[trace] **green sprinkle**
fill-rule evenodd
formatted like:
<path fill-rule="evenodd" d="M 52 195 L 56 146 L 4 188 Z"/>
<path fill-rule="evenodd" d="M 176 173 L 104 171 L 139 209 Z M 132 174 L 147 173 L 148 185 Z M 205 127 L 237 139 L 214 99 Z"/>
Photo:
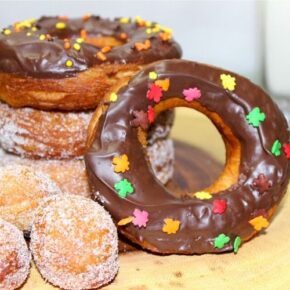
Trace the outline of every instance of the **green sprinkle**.
<path fill-rule="evenodd" d="M 280 156 L 281 154 L 281 150 L 282 146 L 281 142 L 277 139 L 276 139 L 272 146 L 271 151 L 274 156 Z"/>
<path fill-rule="evenodd" d="M 221 234 L 215 238 L 214 241 L 214 247 L 220 249 L 221 249 L 230 241 L 230 237 L 229 237 L 224 234 Z"/>
<path fill-rule="evenodd" d="M 234 241 L 234 253 L 236 254 L 238 251 L 241 245 L 242 241 L 240 237 L 241 236 L 237 236 Z"/>
<path fill-rule="evenodd" d="M 134 188 L 130 182 L 126 179 L 123 179 L 118 182 L 114 184 L 114 187 L 118 192 L 119 197 L 124 198 L 128 197 L 126 196 L 133 193 L 134 192 Z"/>
<path fill-rule="evenodd" d="M 249 124 L 256 128 L 259 127 L 260 123 L 264 121 L 266 117 L 264 113 L 262 112 L 261 111 L 259 107 L 255 107 L 254 109 L 250 111 L 248 115 L 246 116 L 246 120 L 247 120 Z"/>

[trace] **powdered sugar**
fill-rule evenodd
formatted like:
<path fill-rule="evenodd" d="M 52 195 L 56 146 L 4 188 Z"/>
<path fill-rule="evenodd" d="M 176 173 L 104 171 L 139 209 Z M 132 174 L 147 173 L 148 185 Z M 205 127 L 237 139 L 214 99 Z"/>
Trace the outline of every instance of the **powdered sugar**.
<path fill-rule="evenodd" d="M 26 279 L 29 273 L 31 255 L 28 249 L 22 233 L 16 227 L 1 219 L 0 220 L 0 289 L 4 290 L 11 289 L 15 289 L 22 285 Z"/>

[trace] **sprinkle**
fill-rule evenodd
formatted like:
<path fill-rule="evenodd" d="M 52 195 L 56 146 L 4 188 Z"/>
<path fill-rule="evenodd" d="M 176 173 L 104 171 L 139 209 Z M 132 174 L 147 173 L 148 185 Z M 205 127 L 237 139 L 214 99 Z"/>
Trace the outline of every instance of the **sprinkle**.
<path fill-rule="evenodd" d="M 204 191 L 199 191 L 201 192 L 197 192 L 194 194 L 194 198 L 195 197 L 198 199 L 202 200 L 211 199 L 212 197 L 213 196 L 209 193 Z"/>
<path fill-rule="evenodd" d="M 121 181 L 115 183 L 114 186 L 115 190 L 117 190 L 119 197 L 124 198 L 128 197 L 126 196 L 133 193 L 134 191 L 134 189 L 131 183 L 126 179 L 119 180 Z"/>
<path fill-rule="evenodd" d="M 69 18 L 69 17 L 65 15 L 62 15 L 58 16 L 58 19 L 61 20 L 68 20 Z"/>
<path fill-rule="evenodd" d="M 82 46 L 78 43 L 74 43 L 73 47 L 75 49 L 73 50 L 80 51 L 81 47 Z"/>
<path fill-rule="evenodd" d="M 180 225 L 180 221 L 178 220 L 174 220 L 170 218 L 166 218 L 168 219 L 164 219 L 164 223 L 165 223 L 162 229 L 162 231 L 168 234 L 175 234 L 179 229 Z"/>
<path fill-rule="evenodd" d="M 121 219 L 117 224 L 118 226 L 122 226 L 126 225 L 130 223 L 134 220 L 134 217 L 130 216 L 129 217 Z"/>
<path fill-rule="evenodd" d="M 288 158 L 286 159 L 290 159 L 290 143 L 285 143 L 283 146 L 283 149 L 285 156 Z"/>
<path fill-rule="evenodd" d="M 151 28 L 147 28 L 146 31 L 147 34 L 151 34 L 153 32 Z"/>
<path fill-rule="evenodd" d="M 74 64 L 72 60 L 71 61 L 70 59 L 66 61 L 65 65 L 68 67 L 73 67 Z"/>
<path fill-rule="evenodd" d="M 89 20 L 91 18 L 92 14 L 86 14 L 82 16 L 83 21 L 85 22 Z"/>
<path fill-rule="evenodd" d="M 46 35 L 45 34 L 41 34 L 39 37 L 39 41 L 40 40 L 42 41 L 46 39 Z"/>
<path fill-rule="evenodd" d="M 156 80 L 158 77 L 157 73 L 155 71 L 151 71 L 150 73 L 149 71 L 149 79 L 152 80 Z"/>
<path fill-rule="evenodd" d="M 102 53 L 106 53 L 110 52 L 112 48 L 110 46 L 106 46 L 102 48 L 101 51 Z"/>
<path fill-rule="evenodd" d="M 71 45 L 69 40 L 67 39 L 65 39 L 64 42 L 64 47 L 66 50 L 70 49 Z"/>
<path fill-rule="evenodd" d="M 264 121 L 266 117 L 264 113 L 262 112 L 261 111 L 259 107 L 255 107 L 254 109 L 249 112 L 250 113 L 246 115 L 246 119 L 250 125 L 251 125 L 256 128 L 259 127 L 260 123 Z"/>
<path fill-rule="evenodd" d="M 139 227 L 140 229 L 143 226 L 145 228 L 147 224 L 148 220 L 149 213 L 147 211 L 143 211 L 136 208 L 133 213 L 134 217 L 133 222 L 134 225 Z"/>
<path fill-rule="evenodd" d="M 231 76 L 231 75 L 222 74 L 221 73 L 220 78 L 222 82 L 222 85 L 224 89 L 229 89 L 227 90 L 233 91 L 235 89 L 236 83 L 236 78 Z"/>
<path fill-rule="evenodd" d="M 258 177 L 253 180 L 252 187 L 258 191 L 258 192 L 262 194 L 263 193 L 270 189 L 272 186 L 272 182 L 268 180 L 268 178 L 263 174 L 259 174 Z"/>
<path fill-rule="evenodd" d="M 123 40 L 127 40 L 128 39 L 128 35 L 127 34 L 123 32 L 124 33 L 120 33 L 119 38 Z"/>
<path fill-rule="evenodd" d="M 216 214 L 222 214 L 226 211 L 227 207 L 227 201 L 224 199 L 217 199 L 213 201 L 213 213 Z"/>
<path fill-rule="evenodd" d="M 241 245 L 242 241 L 240 236 L 237 236 L 234 241 L 234 245 L 233 246 L 235 255 L 237 253 Z"/>
<path fill-rule="evenodd" d="M 85 39 L 87 38 L 87 33 L 85 29 L 81 29 L 80 34 L 80 38 Z"/>
<path fill-rule="evenodd" d="M 155 112 L 153 107 L 152 106 L 148 106 L 147 116 L 149 123 L 150 124 L 154 122 L 155 118 Z"/>
<path fill-rule="evenodd" d="M 172 35 L 173 31 L 172 28 L 167 27 L 162 25 L 159 25 L 160 29 L 165 32 L 167 33 L 171 33 Z"/>
<path fill-rule="evenodd" d="M 118 95 L 114 92 L 113 91 L 110 95 L 109 100 L 111 102 L 116 102 L 118 98 Z"/>
<path fill-rule="evenodd" d="M 147 39 L 143 42 L 145 43 L 140 42 L 136 42 L 134 46 L 135 47 L 137 51 L 147 50 L 151 47 L 151 43 L 149 39 Z"/>
<path fill-rule="evenodd" d="M 114 171 L 117 173 L 123 172 L 121 173 L 123 173 L 129 170 L 129 164 L 130 164 L 128 160 L 128 156 L 125 154 L 122 155 L 118 157 L 119 156 L 117 156 L 113 158 L 112 162 L 114 166 Z"/>
<path fill-rule="evenodd" d="M 230 241 L 230 237 L 225 235 L 226 234 L 221 233 L 223 234 L 221 234 L 214 239 L 214 247 L 220 249 L 221 249 Z"/>
<path fill-rule="evenodd" d="M 145 20 L 140 17 L 141 16 L 136 16 L 135 19 L 135 21 L 139 27 L 144 27 L 145 25 Z"/>
<path fill-rule="evenodd" d="M 147 99 L 152 100 L 157 103 L 161 101 L 160 100 L 163 94 L 162 91 L 162 89 L 158 86 L 154 84 L 151 84 L 149 87 L 149 88 L 146 95 Z"/>
<path fill-rule="evenodd" d="M 165 42 L 171 40 L 172 38 L 172 34 L 168 32 L 161 32 L 159 35 L 159 36 L 161 39 L 161 40 Z"/>
<path fill-rule="evenodd" d="M 6 28 L 7 29 L 3 29 L 2 32 L 3 35 L 8 36 L 12 34 L 12 31 L 11 30 Z"/>
<path fill-rule="evenodd" d="M 160 80 L 155 81 L 155 85 L 159 86 L 163 91 L 168 91 L 170 84 L 170 80 L 167 78 L 168 79 Z"/>
<path fill-rule="evenodd" d="M 55 27 L 58 29 L 65 29 L 66 27 L 66 23 L 62 22 L 59 22 L 55 24 Z"/>
<path fill-rule="evenodd" d="M 100 51 L 98 52 L 97 52 L 96 56 L 99 60 L 103 61 L 107 60 L 107 58 L 105 54 Z"/>
<path fill-rule="evenodd" d="M 26 35 L 27 36 L 29 37 L 33 35 L 32 34 L 31 32 L 27 32 Z"/>
<path fill-rule="evenodd" d="M 119 19 L 119 22 L 123 24 L 126 24 L 130 22 L 130 18 L 126 17 L 123 17 Z"/>
<path fill-rule="evenodd" d="M 195 88 L 184 89 L 182 93 L 183 93 L 183 97 L 184 96 L 186 101 L 190 102 L 196 99 L 199 99 L 201 96 L 201 92 L 198 88 L 194 87 Z"/>
<path fill-rule="evenodd" d="M 267 228 L 269 224 L 268 220 L 264 217 L 263 216 L 259 216 L 255 218 L 250 220 L 249 223 L 253 226 L 256 231 L 259 231 L 263 229 L 263 228 Z"/>
<path fill-rule="evenodd" d="M 281 150 L 282 146 L 281 142 L 277 139 L 276 139 L 272 146 L 271 151 L 274 156 L 280 156 L 281 154 Z"/>
<path fill-rule="evenodd" d="M 33 27 L 31 28 L 32 32 L 36 32 L 38 30 L 37 27 Z"/>
<path fill-rule="evenodd" d="M 147 136 L 146 131 L 142 130 L 141 126 L 140 128 L 139 126 L 137 129 L 137 136 L 138 140 L 143 147 L 146 147 L 148 142 L 147 141 Z"/>
<path fill-rule="evenodd" d="M 84 42 L 84 38 L 80 38 L 82 37 L 78 38 L 77 37 L 76 42 L 80 44 Z"/>
<path fill-rule="evenodd" d="M 140 127 L 144 130 L 147 130 L 149 126 L 148 115 L 147 113 L 141 110 L 142 111 L 133 111 L 132 114 L 134 118 L 130 123 L 131 126 L 136 127 Z"/>

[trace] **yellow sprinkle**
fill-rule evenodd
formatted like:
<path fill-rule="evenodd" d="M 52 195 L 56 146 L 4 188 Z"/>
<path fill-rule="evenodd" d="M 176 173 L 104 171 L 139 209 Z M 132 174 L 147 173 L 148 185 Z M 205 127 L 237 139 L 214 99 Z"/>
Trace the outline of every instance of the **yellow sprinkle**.
<path fill-rule="evenodd" d="M 145 26 L 147 27 L 151 27 L 152 26 L 152 22 L 148 21 L 145 21 Z"/>
<path fill-rule="evenodd" d="M 158 27 L 154 27 L 153 29 L 152 27 L 152 32 L 156 33 L 159 32 L 160 32 L 160 28 Z"/>
<path fill-rule="evenodd" d="M 224 89 L 229 89 L 227 90 L 233 91 L 235 90 L 236 82 L 236 78 L 231 76 L 230 74 L 221 74 L 220 77 L 220 79 L 222 83 L 222 85 Z"/>
<path fill-rule="evenodd" d="M 67 60 L 65 64 L 67 67 L 73 67 L 74 64 L 72 60 Z"/>
<path fill-rule="evenodd" d="M 167 33 L 168 33 L 172 34 L 173 32 L 173 30 L 171 28 L 163 26 L 159 27 L 161 28 L 161 30 Z"/>
<path fill-rule="evenodd" d="M 73 47 L 75 49 L 73 50 L 80 51 L 81 47 L 82 46 L 78 43 L 74 43 Z"/>
<path fill-rule="evenodd" d="M 110 101 L 111 102 L 116 102 L 118 98 L 117 94 L 113 92 L 113 93 L 110 94 L 110 99 L 109 97 Z"/>
<path fill-rule="evenodd" d="M 78 38 L 77 37 L 76 42 L 80 44 L 84 42 L 84 39 L 82 38 Z"/>
<path fill-rule="evenodd" d="M 130 216 L 129 217 L 121 219 L 117 224 L 118 226 L 122 226 L 126 225 L 130 223 L 134 220 L 134 217 Z"/>
<path fill-rule="evenodd" d="M 39 39 L 43 41 L 44 40 L 46 39 L 46 35 L 45 34 L 41 34 L 39 37 Z"/>
<path fill-rule="evenodd" d="M 27 36 L 31 36 L 33 34 L 31 32 L 27 32 L 26 35 Z"/>
<path fill-rule="evenodd" d="M 9 29 L 5 29 L 1 32 L 6 36 L 8 36 L 12 34 L 12 31 Z"/>
<path fill-rule="evenodd" d="M 37 28 L 35 27 L 33 27 L 30 29 L 34 32 L 38 31 L 37 30 Z"/>
<path fill-rule="evenodd" d="M 147 34 L 151 34 L 152 33 L 152 29 L 151 28 L 147 28 L 146 31 Z"/>
<path fill-rule="evenodd" d="M 150 73 L 149 71 L 149 79 L 154 80 L 156 80 L 158 76 L 156 72 L 155 71 L 151 71 Z"/>
<path fill-rule="evenodd" d="M 194 195 L 195 197 L 202 200 L 207 199 L 211 199 L 212 197 L 213 196 L 209 193 L 204 191 L 199 191 L 201 192 L 196 192 Z"/>
<path fill-rule="evenodd" d="M 66 27 L 66 23 L 62 22 L 57 22 L 59 23 L 56 23 L 55 27 L 58 29 L 65 29 Z"/>
<path fill-rule="evenodd" d="M 121 17 L 123 18 L 120 18 L 119 22 L 123 24 L 126 24 L 130 22 L 130 18 L 126 17 Z"/>

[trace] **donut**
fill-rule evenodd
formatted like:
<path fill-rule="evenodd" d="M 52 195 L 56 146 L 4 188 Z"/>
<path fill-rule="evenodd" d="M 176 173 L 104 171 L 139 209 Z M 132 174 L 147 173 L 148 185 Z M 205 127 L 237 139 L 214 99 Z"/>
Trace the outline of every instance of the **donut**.
<path fill-rule="evenodd" d="M 13 225 L 1 219 L 0 220 L 0 289 L 7 289 L 11 290 L 19 288 L 24 282 L 28 276 L 30 267 L 31 255 L 29 251 L 25 240 L 22 232 Z"/>
<path fill-rule="evenodd" d="M 61 196 L 59 195 L 47 199 L 37 211 L 32 228 L 30 246 L 34 259 L 36 265 L 44 279 L 57 286 L 63 289 L 94 289 L 110 282 L 115 276 L 118 270 L 118 247 L 117 230 L 108 213 L 99 205 L 93 201 L 79 196 L 65 195 Z"/>
<path fill-rule="evenodd" d="M 277 106 L 265 92 L 242 76 L 219 68 L 184 60 L 166 60 L 149 65 L 118 91 L 118 101 L 104 106 L 95 112 L 94 122 L 90 127 L 90 143 L 85 159 L 89 180 L 93 191 L 98 191 L 98 200 L 111 214 L 121 233 L 133 242 L 150 251 L 163 254 L 189 254 L 218 253 L 230 251 L 237 252 L 243 242 L 247 241 L 269 225 L 270 219 L 286 191 L 290 174 L 289 162 L 290 148 L 287 121 Z M 157 181 L 149 167 L 144 152 L 144 145 L 140 136 L 140 129 L 146 134 L 149 126 L 160 112 L 176 107 L 186 107 L 198 110 L 207 116 L 216 126 L 224 139 L 226 151 L 226 163 L 220 176 L 210 186 L 181 199 L 171 195 L 164 186 Z M 124 169 L 121 173 L 116 169 L 114 159 L 126 156 L 127 162 L 122 163 Z M 117 119 L 119 126 L 110 127 Z"/>
<path fill-rule="evenodd" d="M 136 19 L 118 18 L 114 20 L 104 19 L 98 16 L 86 16 L 81 18 L 71 19 L 64 17 L 46 17 L 18 22 L 13 25 L 3 29 L 0 35 L 0 99 L 14 107 L 20 107 L 27 106 L 40 109 L 83 110 L 95 108 L 103 98 L 106 93 L 118 87 L 119 82 L 128 79 L 144 65 L 160 59 L 179 58 L 182 54 L 179 46 L 172 38 L 172 30 L 154 22 L 149 22 L 137 17 Z M 113 100 L 116 95 L 112 94 Z"/>
<path fill-rule="evenodd" d="M 29 108 L 13 108 L 6 104 L 0 102 L 0 113 L 1 117 L 0 126 L 0 143 L 2 148 L 12 153 L 27 157 L 34 158 L 65 159 L 77 158 L 83 156 L 85 149 L 85 145 L 87 134 L 87 130 L 93 111 L 72 112 L 46 111 Z"/>
<path fill-rule="evenodd" d="M 37 171 L 30 167 L 15 164 L 8 166 L 0 167 L 0 218 L 1 218 L 13 224 L 23 231 L 29 232 L 30 230 L 35 211 L 43 199 L 44 198 L 53 195 L 62 193 L 57 186 L 46 174 Z"/>

